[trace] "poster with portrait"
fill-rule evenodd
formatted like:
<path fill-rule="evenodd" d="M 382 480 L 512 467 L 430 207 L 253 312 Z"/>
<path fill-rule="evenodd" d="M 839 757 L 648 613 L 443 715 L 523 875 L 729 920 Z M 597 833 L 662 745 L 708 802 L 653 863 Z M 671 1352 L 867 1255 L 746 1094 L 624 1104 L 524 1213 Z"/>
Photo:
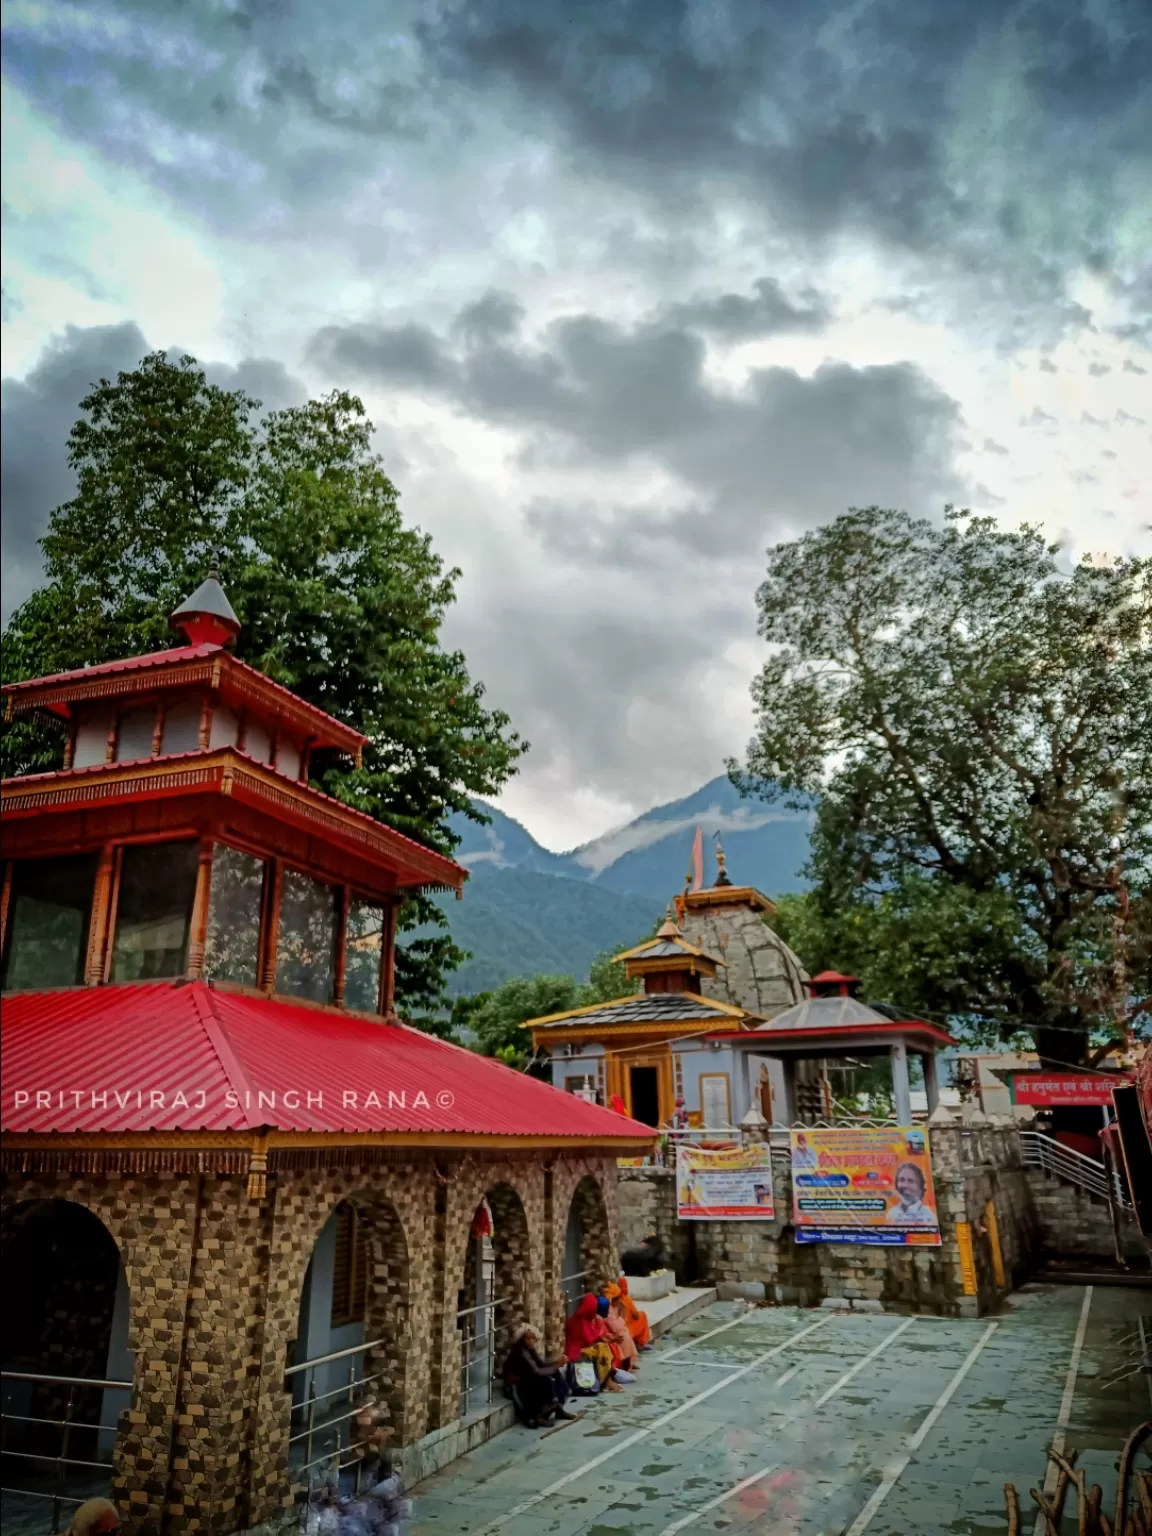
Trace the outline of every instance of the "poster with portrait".
<path fill-rule="evenodd" d="M 774 1216 L 771 1158 L 768 1146 L 711 1148 L 681 1145 L 677 1152 L 677 1187 L 678 1215 L 680 1220 L 772 1220 Z"/>
<path fill-rule="evenodd" d="M 926 1129 L 918 1127 L 882 1128 L 837 1127 L 794 1130 L 790 1133 L 795 1235 L 797 1242 L 847 1243 L 880 1246 L 939 1246 L 941 1241 Z"/>

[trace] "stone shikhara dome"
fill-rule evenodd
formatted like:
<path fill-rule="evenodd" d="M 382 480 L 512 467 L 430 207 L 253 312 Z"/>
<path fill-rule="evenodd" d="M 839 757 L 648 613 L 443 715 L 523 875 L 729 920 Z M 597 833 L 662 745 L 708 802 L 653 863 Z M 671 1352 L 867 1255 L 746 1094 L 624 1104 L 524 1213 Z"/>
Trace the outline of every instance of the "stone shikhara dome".
<path fill-rule="evenodd" d="M 701 978 L 702 994 L 770 1018 L 808 997 L 808 976 L 799 959 L 767 923 L 775 908 L 772 902 L 755 888 L 733 886 L 726 873 L 721 852 L 716 885 L 684 894 L 679 901 L 683 937 L 725 964 L 719 968 L 714 978 Z"/>

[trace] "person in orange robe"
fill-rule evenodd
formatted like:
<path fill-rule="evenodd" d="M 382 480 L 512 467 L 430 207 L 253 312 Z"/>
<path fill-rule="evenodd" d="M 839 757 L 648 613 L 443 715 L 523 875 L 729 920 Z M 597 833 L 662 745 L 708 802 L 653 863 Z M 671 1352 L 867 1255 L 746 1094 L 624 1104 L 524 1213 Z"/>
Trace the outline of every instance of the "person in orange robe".
<path fill-rule="evenodd" d="M 646 1314 L 640 1310 L 629 1293 L 627 1278 L 621 1275 L 618 1286 L 607 1286 L 605 1293 L 611 1300 L 618 1294 L 625 1320 L 638 1349 L 648 1349 L 651 1344 L 651 1334 Z"/>

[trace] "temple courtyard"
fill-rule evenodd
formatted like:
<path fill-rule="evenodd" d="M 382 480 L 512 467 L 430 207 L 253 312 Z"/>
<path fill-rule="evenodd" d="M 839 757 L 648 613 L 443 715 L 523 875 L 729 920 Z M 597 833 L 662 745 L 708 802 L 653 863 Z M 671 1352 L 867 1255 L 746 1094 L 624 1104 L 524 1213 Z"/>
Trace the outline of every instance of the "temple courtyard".
<path fill-rule="evenodd" d="M 516 1426 L 417 1487 L 409 1536 L 672 1536 L 678 1532 L 734 1532 L 760 1536 L 1005 1536 L 1004 1488 L 1011 1481 L 1021 1496 L 1021 1530 L 1032 1534 L 1037 1509 L 1027 1490 L 1043 1485 L 1048 1446 L 1067 1447 L 1112 1508 L 1121 1446 L 1131 1430 L 1152 1415 L 1152 1381 L 1137 1369 L 1144 1335 L 1152 1333 L 1152 1292 L 1122 1288 L 1032 1285 L 1013 1295 L 996 1316 L 970 1320 L 715 1303 L 669 1333 L 645 1356 L 641 1380 L 621 1394 L 571 1404 L 587 1410 L 579 1421 L 542 1432 Z"/>

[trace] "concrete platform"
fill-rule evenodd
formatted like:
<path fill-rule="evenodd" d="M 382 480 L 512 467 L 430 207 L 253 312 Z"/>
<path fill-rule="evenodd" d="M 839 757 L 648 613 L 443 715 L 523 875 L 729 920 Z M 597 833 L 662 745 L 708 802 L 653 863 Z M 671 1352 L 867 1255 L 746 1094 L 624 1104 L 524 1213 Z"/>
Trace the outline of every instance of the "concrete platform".
<path fill-rule="evenodd" d="M 716 1288 L 703 1288 L 681 1287 L 659 1300 L 638 1304 L 647 1315 L 653 1339 L 661 1338 L 673 1328 L 711 1306 L 717 1299 Z"/>
<path fill-rule="evenodd" d="M 1137 1368 L 1148 1301 L 1132 1291 L 1030 1285 L 990 1319 L 943 1319 L 715 1302 L 644 1356 L 639 1381 L 622 1393 L 590 1400 L 580 1420 L 539 1433 L 517 1426 L 424 1482 L 414 1493 L 414 1517 L 404 1536 L 735 1536 L 1002 1536 L 1007 1530 L 1004 1484 L 1016 1486 L 1030 1536 L 1036 1511 L 1027 1490 L 1044 1482 L 1047 1448 L 1062 1442 L 1112 1505 L 1120 1446 L 1149 1412 L 1149 1381 Z M 696 1298 L 677 1292 L 685 1314 Z"/>

